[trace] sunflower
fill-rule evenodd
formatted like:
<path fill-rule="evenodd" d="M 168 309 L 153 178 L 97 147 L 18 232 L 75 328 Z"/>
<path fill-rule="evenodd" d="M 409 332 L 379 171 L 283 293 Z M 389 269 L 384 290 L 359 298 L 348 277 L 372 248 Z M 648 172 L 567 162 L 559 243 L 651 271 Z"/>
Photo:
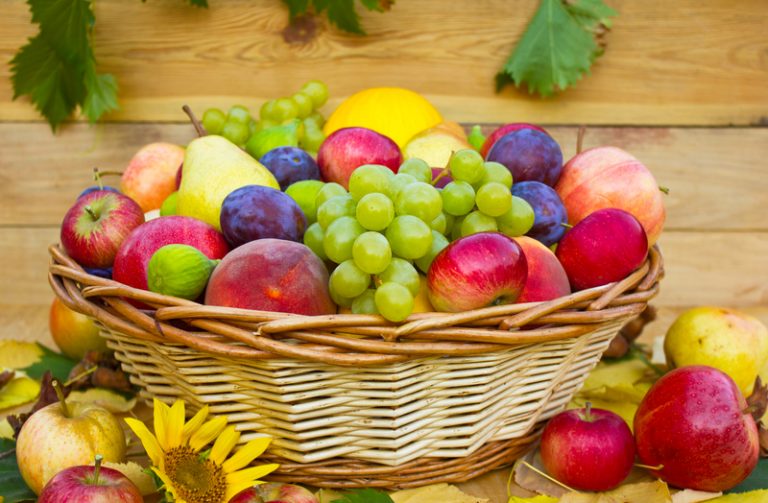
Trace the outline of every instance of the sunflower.
<path fill-rule="evenodd" d="M 217 503 L 228 502 L 233 496 L 246 488 L 261 483 L 258 479 L 274 471 L 279 465 L 269 464 L 244 468 L 264 452 L 272 439 L 268 438 L 253 439 L 227 459 L 241 436 L 232 425 L 227 426 L 227 417 L 219 416 L 208 420 L 208 406 L 203 407 L 185 424 L 185 402 L 179 399 L 170 407 L 155 398 L 154 403 L 154 436 L 145 424 L 136 419 L 126 418 L 126 422 L 141 441 L 152 463 L 151 469 L 164 484 L 163 489 L 179 503 Z M 210 450 L 203 449 L 215 440 Z"/>

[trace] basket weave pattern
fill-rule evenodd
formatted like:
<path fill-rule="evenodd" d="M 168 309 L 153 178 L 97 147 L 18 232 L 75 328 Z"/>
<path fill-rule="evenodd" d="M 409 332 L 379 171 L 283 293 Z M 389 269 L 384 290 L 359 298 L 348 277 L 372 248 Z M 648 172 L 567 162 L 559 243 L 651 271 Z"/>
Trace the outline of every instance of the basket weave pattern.
<path fill-rule="evenodd" d="M 524 453 L 536 439 L 540 423 L 563 409 L 622 325 L 640 313 L 657 291 L 664 267 L 659 250 L 653 247 L 645 264 L 622 281 L 542 303 L 501 305 L 462 313 L 416 313 L 400 324 L 388 323 L 379 316 L 346 314 L 313 317 L 210 306 L 131 288 L 116 282 L 89 275 L 54 245 L 49 277 L 54 292 L 70 307 L 96 319 L 109 343 L 144 398 L 156 397 L 168 402 L 181 397 L 194 409 L 208 404 L 213 414 L 226 414 L 242 433 L 241 443 L 263 434 L 274 437 L 269 456 L 282 464 L 272 479 L 330 487 L 409 487 L 432 483 L 464 481 L 510 462 Z M 152 308 L 135 308 L 138 301 Z"/>

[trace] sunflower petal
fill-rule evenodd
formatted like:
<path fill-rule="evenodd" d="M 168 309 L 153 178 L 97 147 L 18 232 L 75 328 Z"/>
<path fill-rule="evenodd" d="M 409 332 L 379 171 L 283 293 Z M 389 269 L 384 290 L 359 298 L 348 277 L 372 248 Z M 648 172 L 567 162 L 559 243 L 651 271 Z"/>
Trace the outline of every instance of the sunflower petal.
<path fill-rule="evenodd" d="M 183 443 L 186 443 L 192 434 L 201 427 L 208 415 L 209 409 L 208 405 L 205 405 L 185 424 L 182 431 Z"/>
<path fill-rule="evenodd" d="M 183 400 L 176 400 L 170 409 L 167 417 L 166 428 L 166 441 L 171 449 L 172 448 L 181 445 L 183 428 L 185 419 L 185 404 Z"/>
<path fill-rule="evenodd" d="M 280 465 L 276 464 L 267 464 L 246 468 L 246 469 L 231 473 L 226 476 L 228 485 L 238 485 L 244 482 L 255 483 L 258 479 L 267 475 L 277 469 Z"/>
<path fill-rule="evenodd" d="M 154 466 L 162 467 L 164 453 L 155 437 L 148 429 L 144 423 L 138 420 L 131 418 L 125 418 L 125 422 L 140 440 L 151 461 Z"/>
<path fill-rule="evenodd" d="M 206 422 L 196 431 L 192 435 L 189 441 L 190 446 L 197 451 L 201 450 L 218 436 L 227 425 L 227 418 L 224 416 L 218 416 Z"/>
<path fill-rule="evenodd" d="M 227 484 L 226 492 L 225 494 L 224 501 L 230 501 L 234 496 L 238 494 L 242 491 L 249 488 L 253 487 L 255 484 L 249 481 L 245 481 L 238 484 Z"/>
<path fill-rule="evenodd" d="M 236 430 L 234 425 L 230 425 L 223 431 L 214 444 L 209 457 L 210 460 L 219 465 L 223 464 L 227 457 L 239 440 L 241 434 Z"/>
<path fill-rule="evenodd" d="M 184 500 L 179 500 L 178 496 L 172 481 L 163 471 L 155 467 L 151 467 L 152 471 L 158 476 L 164 485 L 160 488 L 164 490 L 172 495 L 174 500 L 178 503 L 182 502 Z"/>
<path fill-rule="evenodd" d="M 246 466 L 252 461 L 263 453 L 271 442 L 271 438 L 265 437 L 250 441 L 222 464 L 223 469 L 227 474 L 238 470 Z"/>
<path fill-rule="evenodd" d="M 154 408 L 154 432 L 160 446 L 164 451 L 168 451 L 170 447 L 167 441 L 166 430 L 166 425 L 168 416 L 170 409 L 167 405 L 158 399 L 156 397 L 153 402 Z"/>

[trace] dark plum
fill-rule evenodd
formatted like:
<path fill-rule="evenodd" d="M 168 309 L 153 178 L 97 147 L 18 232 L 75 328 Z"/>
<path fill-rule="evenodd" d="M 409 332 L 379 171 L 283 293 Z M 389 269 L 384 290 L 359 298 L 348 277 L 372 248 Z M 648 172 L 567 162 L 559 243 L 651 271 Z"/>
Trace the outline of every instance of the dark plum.
<path fill-rule="evenodd" d="M 91 275 L 108 279 L 112 279 L 113 269 L 112 267 L 104 268 L 94 268 L 84 267 L 84 269 L 87 273 Z"/>
<path fill-rule="evenodd" d="M 283 191 L 290 185 L 298 181 L 311 179 L 316 180 L 320 180 L 320 172 L 318 166 L 312 157 L 303 150 L 297 147 L 289 146 L 283 146 L 272 149 L 262 156 L 259 161 L 274 175 L 280 186 Z"/>
<path fill-rule="evenodd" d="M 300 208 L 291 197 L 280 191 L 272 188 L 258 185 L 249 185 L 236 189 L 227 196 L 222 204 L 220 223 L 224 235 L 229 244 L 234 248 L 251 241 L 259 239 L 270 238 L 301 242 L 307 225 L 306 217 Z"/>
<path fill-rule="evenodd" d="M 534 129 L 546 133 L 544 129 L 536 125 L 528 123 L 508 123 L 497 128 L 487 137 L 479 151 L 481 155 L 485 158 L 491 148 L 499 138 L 514 131 L 522 129 Z"/>
<path fill-rule="evenodd" d="M 513 183 L 512 194 L 526 200 L 532 207 L 535 215 L 534 224 L 527 235 L 539 241 L 545 245 L 549 246 L 559 241 L 566 231 L 567 212 L 560 198 L 555 190 L 546 184 L 536 181 L 525 181 Z"/>
<path fill-rule="evenodd" d="M 95 186 L 90 186 L 85 189 L 78 195 L 77 199 L 78 199 L 85 195 L 95 191 L 101 190 L 112 191 L 110 192 L 120 193 L 120 191 L 114 187 L 108 186 L 99 187 L 98 185 L 93 185 Z"/>
<path fill-rule="evenodd" d="M 489 151 L 486 160 L 498 162 L 506 166 L 512 174 L 514 183 L 526 181 L 539 181 L 553 187 L 560 177 L 563 167 L 563 157 L 559 145 L 547 134 L 535 129 L 526 128 L 511 132 L 499 138 Z"/>
<path fill-rule="evenodd" d="M 444 168 L 436 168 L 431 168 L 432 172 L 432 178 L 433 184 L 435 188 L 443 188 L 454 179 L 447 173 L 436 182 L 435 181 L 440 174 L 444 171 Z"/>

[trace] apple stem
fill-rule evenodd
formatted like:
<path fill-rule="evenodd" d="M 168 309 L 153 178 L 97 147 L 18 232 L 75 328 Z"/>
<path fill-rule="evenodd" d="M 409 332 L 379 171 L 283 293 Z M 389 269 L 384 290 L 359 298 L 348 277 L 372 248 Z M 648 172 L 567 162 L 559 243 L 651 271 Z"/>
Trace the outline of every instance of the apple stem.
<path fill-rule="evenodd" d="M 660 470 L 664 468 L 664 465 L 662 464 L 656 466 L 652 466 L 638 463 L 635 463 L 634 466 L 641 468 L 643 468 L 649 470 L 656 471 Z"/>
<path fill-rule="evenodd" d="M 585 404 L 584 420 L 591 422 L 595 419 L 594 418 L 592 414 L 592 406 L 591 402 L 587 401 Z"/>
<path fill-rule="evenodd" d="M 98 216 L 93 210 L 90 205 L 87 205 L 83 208 L 94 221 L 98 220 Z"/>
<path fill-rule="evenodd" d="M 65 417 L 70 418 L 71 414 L 70 410 L 67 404 L 61 384 L 57 379 L 53 379 L 51 383 L 54 389 L 60 404 L 62 412 Z"/>
<path fill-rule="evenodd" d="M 93 476 L 93 485 L 99 486 L 99 480 L 101 465 L 103 458 L 104 457 L 100 454 L 96 454 L 95 457 L 95 468 Z"/>
<path fill-rule="evenodd" d="M 586 127 L 582 125 L 582 126 L 579 127 L 577 134 L 577 138 L 576 153 L 578 154 L 582 152 L 583 142 L 584 137 L 586 132 Z"/>
<path fill-rule="evenodd" d="M 671 190 L 667 187 L 663 186 L 659 186 L 659 190 L 666 195 L 669 195 L 670 191 Z"/>
<path fill-rule="evenodd" d="M 198 120 L 189 106 L 185 104 L 182 108 L 189 118 L 196 130 L 199 137 L 207 136 L 208 133 L 203 126 L 199 120 Z"/>
<path fill-rule="evenodd" d="M 521 459 L 521 463 L 528 468 L 543 477 L 547 479 L 568 491 L 575 493 L 576 490 L 567 485 L 553 477 L 540 470 L 531 464 L 526 461 L 522 460 Z"/>

